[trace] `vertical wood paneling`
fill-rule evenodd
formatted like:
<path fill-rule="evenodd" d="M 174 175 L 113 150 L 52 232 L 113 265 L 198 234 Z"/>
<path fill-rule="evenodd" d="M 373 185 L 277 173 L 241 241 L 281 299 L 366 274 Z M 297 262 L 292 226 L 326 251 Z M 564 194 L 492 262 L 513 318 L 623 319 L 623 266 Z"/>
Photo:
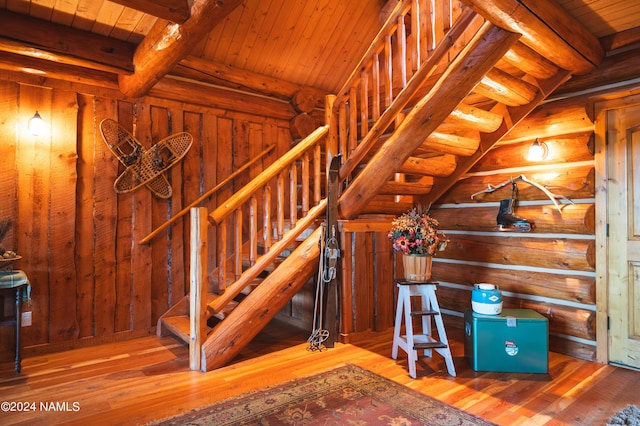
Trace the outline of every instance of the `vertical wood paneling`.
<path fill-rule="evenodd" d="M 373 315 L 373 293 L 372 270 L 371 245 L 371 235 L 366 233 L 356 233 L 355 240 L 356 249 L 354 255 L 354 279 L 355 287 L 354 296 L 356 303 L 355 331 L 364 331 L 372 329 Z"/>
<path fill-rule="evenodd" d="M 18 117 L 19 85 L 15 83 L 0 80 L 0 159 L 0 189 L 0 219 L 8 218 L 14 221 L 17 216 L 17 196 L 18 188 L 16 154 L 18 135 Z M 11 348 L 15 346 L 14 333 L 12 327 L 0 327 L 0 348 Z M 9 230 L 0 244 L 6 249 L 17 250 L 17 234 L 15 226 Z M 0 298 L 0 308 L 5 314 L 9 313 L 8 309 L 11 304 L 12 299 L 9 291 L 4 291 L 5 299 Z M 15 263 L 16 268 L 23 268 L 23 263 Z"/>
<path fill-rule="evenodd" d="M 243 165 L 249 160 L 249 123 L 243 120 L 233 120 L 232 164 L 232 168 L 225 176 L 229 174 Z M 233 189 L 234 192 L 242 188 L 250 181 L 249 170 L 246 170 L 235 179 L 234 178 Z M 240 225 L 244 235 L 248 235 L 248 223 L 249 213 L 248 206 L 245 205 L 242 210 L 242 223 Z"/>
<path fill-rule="evenodd" d="M 18 102 L 19 87 L 16 83 L 4 81 L 0 81 L 0 157 L 2 160 L 2 165 L 0 168 L 0 202 L 0 218 L 15 218 L 17 211 L 16 199 L 17 197 L 17 189 L 16 150 L 16 146 L 18 126 Z M 13 227 L 0 243 L 7 249 L 13 249 L 15 245 L 14 237 L 15 233 Z"/>
<path fill-rule="evenodd" d="M 263 150 L 266 146 L 264 138 L 264 130 L 265 124 L 257 123 L 250 123 L 247 136 L 248 140 L 248 159 L 251 160 Z M 248 170 L 248 179 L 250 180 L 254 178 L 264 169 L 263 162 L 265 160 L 260 160 L 252 165 Z M 262 197 L 259 197 L 257 201 L 257 212 L 263 212 Z M 263 224 L 262 221 L 263 215 L 258 213 L 257 217 L 258 223 L 258 229 L 262 228 Z"/>
<path fill-rule="evenodd" d="M 93 319 L 94 315 L 93 305 L 94 295 L 94 245 L 93 241 L 94 229 L 93 200 L 95 188 L 93 171 L 95 167 L 94 151 L 97 143 L 103 143 L 96 132 L 95 111 L 95 98 L 90 95 L 84 95 L 78 94 L 78 101 L 78 167 L 76 213 L 75 240 L 76 251 L 77 305 L 78 338 L 91 337 L 94 331 Z"/>
<path fill-rule="evenodd" d="M 50 314 L 49 297 L 50 284 L 49 279 L 48 239 L 50 188 L 50 177 L 49 163 L 51 130 L 51 90 L 21 84 L 20 91 L 19 123 L 20 127 L 16 162 L 18 166 L 18 215 L 17 219 L 18 241 L 18 251 L 23 257 L 20 266 L 28 272 L 30 280 L 34 285 L 32 295 L 33 325 L 24 331 L 24 345 L 48 343 Z M 26 129 L 27 123 L 37 109 L 49 128 L 42 136 L 33 136 Z"/>
<path fill-rule="evenodd" d="M 174 304 L 187 294 L 185 289 L 186 275 L 186 271 L 184 267 L 185 249 L 185 242 L 184 227 L 179 224 L 175 226 L 171 226 L 167 233 L 169 238 L 168 257 L 169 257 L 168 270 L 169 283 L 168 308 Z M 169 171 L 169 180 L 172 186 L 172 197 L 167 201 L 168 207 L 168 217 L 172 216 L 183 209 L 183 200 L 185 200 L 183 192 L 184 158 Z M 174 134 L 178 132 L 184 131 L 184 120 L 183 111 L 177 108 L 169 108 L 170 125 L 168 130 L 169 134 Z M 192 153 L 190 157 L 198 158 Z"/>
<path fill-rule="evenodd" d="M 133 237 L 133 198 L 131 194 L 115 195 L 118 201 L 117 212 L 116 234 L 118 243 L 116 247 L 116 274 L 115 291 L 113 295 L 115 306 L 114 330 L 118 332 L 131 329 L 132 285 L 131 275 L 132 271 L 132 247 L 129 242 Z M 117 102 L 117 117 L 119 124 L 133 134 L 134 130 L 134 105 L 129 102 Z M 118 174 L 123 172 L 126 167 L 122 164 L 117 164 Z M 101 136 L 99 142 L 104 144 Z"/>
<path fill-rule="evenodd" d="M 183 176 L 183 189 L 184 207 L 200 197 L 209 186 L 205 188 L 203 178 L 203 165 L 204 151 L 202 142 L 203 138 L 202 114 L 194 112 L 185 111 L 183 118 L 183 126 L 184 130 L 193 136 L 193 144 L 191 150 L 191 154 L 186 156 L 183 161 L 182 168 Z M 182 221 L 175 224 L 171 229 L 180 227 L 182 234 L 185 238 L 189 238 L 190 232 L 190 221 L 185 218 Z M 190 271 L 190 258 L 188 250 L 183 250 L 183 267 L 185 271 Z M 215 205 L 216 194 L 209 198 L 212 205 Z M 189 289 L 189 280 L 185 280 L 185 294 Z M 213 251 L 213 247 L 209 244 L 209 251 Z M 209 232 L 213 228 L 209 226 Z M 200 203 L 204 205 L 209 203 Z M 210 263 L 211 266 L 216 263 Z"/>
<path fill-rule="evenodd" d="M 218 158 L 226 162 L 228 159 L 226 149 L 220 150 L 222 144 L 218 137 L 218 121 L 214 115 L 210 114 L 204 114 L 202 124 L 202 166 L 203 172 L 202 177 L 202 181 L 204 185 L 204 191 L 215 186 L 218 181 Z M 209 255 L 208 264 L 211 270 L 218 265 L 217 258 L 217 240 L 216 227 L 211 226 L 209 229 L 208 239 L 209 243 Z M 218 201 L 231 194 L 227 188 L 223 188 L 218 193 L 211 197 L 211 205 L 217 205 Z"/>
<path fill-rule="evenodd" d="M 50 219 L 48 240 L 50 245 L 49 253 L 50 313 L 49 342 L 77 338 L 79 332 L 76 318 L 77 300 L 77 288 L 74 226 L 76 222 L 76 197 L 77 175 L 76 171 L 77 155 L 77 119 L 78 107 L 76 93 L 64 91 L 54 91 L 52 102 L 52 127 L 50 165 L 51 181 Z"/>
<path fill-rule="evenodd" d="M 101 336 L 115 332 L 113 320 L 115 308 L 116 282 L 116 249 L 122 246 L 117 238 L 118 220 L 117 212 L 118 198 L 114 196 L 113 183 L 117 175 L 118 165 L 117 161 L 108 149 L 104 142 L 100 140 L 95 146 L 94 162 L 95 168 L 93 172 L 95 188 L 94 197 L 94 230 L 95 252 L 94 278 L 95 282 L 94 301 L 94 335 Z M 99 97 L 96 101 L 96 126 L 104 118 L 117 116 L 117 102 Z"/>
<path fill-rule="evenodd" d="M 220 181 L 233 172 L 233 120 L 225 118 L 217 118 L 217 161 L 214 162 L 217 166 L 216 173 L 216 182 Z M 233 192 L 233 186 L 220 189 L 218 196 L 218 201 L 227 199 Z M 231 253 L 233 249 L 233 237 L 229 234 L 227 241 L 226 251 Z M 232 232 L 233 226 L 227 226 L 227 231 Z"/>
<path fill-rule="evenodd" d="M 182 220 L 144 246 L 137 243 L 154 228 L 162 223 L 270 144 L 276 143 L 280 153 L 287 152 L 292 142 L 287 122 L 235 113 L 189 107 L 182 104 L 152 99 L 131 101 L 116 100 L 65 91 L 0 81 L 0 151 L 1 159 L 0 180 L 3 190 L 0 196 L 0 216 L 13 218 L 15 225 L 4 242 L 24 257 L 16 266 L 27 271 L 33 285 L 32 298 L 33 326 L 23 328 L 23 343 L 28 347 L 67 349 L 83 341 L 109 341 L 150 331 L 161 314 L 185 295 L 187 287 L 189 225 Z M 115 119 L 147 148 L 166 136 L 184 130 L 194 135 L 194 145 L 184 159 L 167 173 L 174 195 L 169 200 L 157 199 L 145 186 L 126 194 L 115 194 L 113 182 L 125 168 L 108 149 L 99 131 L 99 123 L 105 118 Z M 26 131 L 27 122 L 38 109 L 51 131 L 36 138 Z M 12 330 L 3 326 L 0 330 L 0 360 L 9 360 L 14 342 Z M 211 210 L 242 183 L 233 181 L 204 203 Z M 250 168 L 240 180 L 247 181 L 279 157 L 275 151 Z M 297 313 L 302 319 L 312 314 L 308 294 L 300 297 Z M 216 251 L 210 251 L 209 271 L 214 270 Z M 215 228 L 210 231 L 211 241 L 216 241 Z"/>
<path fill-rule="evenodd" d="M 152 307 L 152 246 L 133 244 L 131 256 L 132 264 L 132 281 L 133 290 L 132 294 L 134 314 L 133 323 L 133 329 L 142 329 L 155 325 Z M 151 221 L 152 195 L 149 190 L 135 191 L 131 196 L 134 200 L 133 211 L 133 241 L 138 241 L 152 231 Z M 135 114 L 137 118 L 136 127 L 136 136 L 145 149 L 151 147 L 151 107 L 146 104 L 136 104 Z"/>
<path fill-rule="evenodd" d="M 354 246 L 353 238 L 354 234 L 350 232 L 341 232 L 341 253 L 342 257 L 341 264 L 342 273 L 341 280 L 341 291 L 340 296 L 341 300 L 340 317 L 341 321 L 340 330 L 343 339 L 348 341 L 348 335 L 354 331 L 355 314 L 354 301 L 353 260 L 353 250 Z"/>
<path fill-rule="evenodd" d="M 153 285 L 153 283 L 164 282 L 170 284 L 170 279 L 168 267 L 169 263 L 170 232 L 165 232 L 155 238 L 154 244 L 150 246 L 152 251 L 151 280 L 151 289 L 152 323 L 156 322 L 160 315 L 168 309 L 169 289 L 168 285 Z M 169 120 L 168 109 L 161 107 L 151 106 L 150 110 L 151 140 L 150 146 L 152 146 L 169 135 Z M 156 228 L 165 222 L 170 217 L 168 210 L 170 201 L 153 197 L 151 199 L 151 230 Z M 171 171 L 164 176 L 171 177 Z"/>
<path fill-rule="evenodd" d="M 386 232 L 374 232 L 373 239 L 375 250 L 373 254 L 375 289 L 375 305 L 374 330 L 379 331 L 386 330 L 394 325 L 395 293 L 395 279 L 393 269 L 393 263 L 394 253 Z"/>

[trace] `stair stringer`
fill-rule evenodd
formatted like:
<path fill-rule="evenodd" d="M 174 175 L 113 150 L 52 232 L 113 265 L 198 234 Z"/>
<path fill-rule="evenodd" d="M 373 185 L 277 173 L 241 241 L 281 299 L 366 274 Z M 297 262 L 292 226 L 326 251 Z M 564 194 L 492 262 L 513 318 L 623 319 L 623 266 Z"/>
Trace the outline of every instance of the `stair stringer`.
<path fill-rule="evenodd" d="M 318 228 L 299 246 L 253 291 L 219 324 L 213 329 L 202 346 L 202 371 L 204 372 L 219 368 L 229 363 L 269 322 L 291 299 L 318 270 L 320 251 L 319 244 L 322 228 Z"/>

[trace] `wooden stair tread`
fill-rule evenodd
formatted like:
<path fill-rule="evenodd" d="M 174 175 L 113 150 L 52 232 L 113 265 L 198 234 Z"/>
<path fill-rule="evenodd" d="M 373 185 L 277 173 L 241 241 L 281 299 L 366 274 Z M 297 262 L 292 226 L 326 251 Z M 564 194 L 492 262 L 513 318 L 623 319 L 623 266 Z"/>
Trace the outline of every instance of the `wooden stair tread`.
<path fill-rule="evenodd" d="M 217 313 L 214 313 L 212 316 L 220 320 L 222 320 L 231 313 L 239 303 L 240 302 L 234 301 L 232 301 L 226 305 L 224 309 Z"/>
<path fill-rule="evenodd" d="M 172 333 L 177 337 L 181 339 L 183 342 L 188 343 L 190 339 L 190 320 L 189 316 L 179 315 L 181 316 L 176 316 L 164 317 L 162 320 L 163 326 L 165 327 Z"/>

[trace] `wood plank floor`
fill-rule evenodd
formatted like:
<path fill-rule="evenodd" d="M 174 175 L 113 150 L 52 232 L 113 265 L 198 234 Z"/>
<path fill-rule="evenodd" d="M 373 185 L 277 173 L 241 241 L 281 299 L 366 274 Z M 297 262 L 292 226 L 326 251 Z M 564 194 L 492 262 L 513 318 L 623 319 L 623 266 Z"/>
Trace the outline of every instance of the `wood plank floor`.
<path fill-rule="evenodd" d="M 355 364 L 423 393 L 502 425 L 603 425 L 610 416 L 630 403 L 640 405 L 640 372 L 579 360 L 554 353 L 550 354 L 550 374 L 517 374 L 474 372 L 463 357 L 462 330 L 450 329 L 449 334 L 458 375 L 450 378 L 440 355 L 424 359 L 419 363 L 417 380 L 408 376 L 405 356 L 402 352 L 398 360 L 391 359 L 392 331 L 361 334 L 356 341 L 320 352 L 308 350 L 307 333 L 275 321 L 252 342 L 231 365 L 208 373 L 188 371 L 188 349 L 173 338 L 144 337 L 124 342 L 31 357 L 24 360 L 22 373 L 16 376 L 10 363 L 0 364 L 0 401 L 38 404 L 32 412 L 0 412 L 0 424 L 47 424 L 135 425 L 170 416 L 242 393 L 335 367 L 345 363 Z M 43 411 L 41 403 L 58 403 L 58 411 Z"/>

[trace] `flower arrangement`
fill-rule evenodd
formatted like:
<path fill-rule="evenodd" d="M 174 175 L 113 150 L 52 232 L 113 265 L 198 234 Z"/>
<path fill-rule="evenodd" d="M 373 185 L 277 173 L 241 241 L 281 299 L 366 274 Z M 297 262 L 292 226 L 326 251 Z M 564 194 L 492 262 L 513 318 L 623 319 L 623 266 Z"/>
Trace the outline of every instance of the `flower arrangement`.
<path fill-rule="evenodd" d="M 425 212 L 421 212 L 416 207 L 408 212 L 403 214 L 392 221 L 392 228 L 387 236 L 392 242 L 394 250 L 407 254 L 420 254 L 434 257 L 437 251 L 443 251 L 446 247 L 449 241 L 444 233 L 439 231 L 439 222 L 430 216 Z"/>

